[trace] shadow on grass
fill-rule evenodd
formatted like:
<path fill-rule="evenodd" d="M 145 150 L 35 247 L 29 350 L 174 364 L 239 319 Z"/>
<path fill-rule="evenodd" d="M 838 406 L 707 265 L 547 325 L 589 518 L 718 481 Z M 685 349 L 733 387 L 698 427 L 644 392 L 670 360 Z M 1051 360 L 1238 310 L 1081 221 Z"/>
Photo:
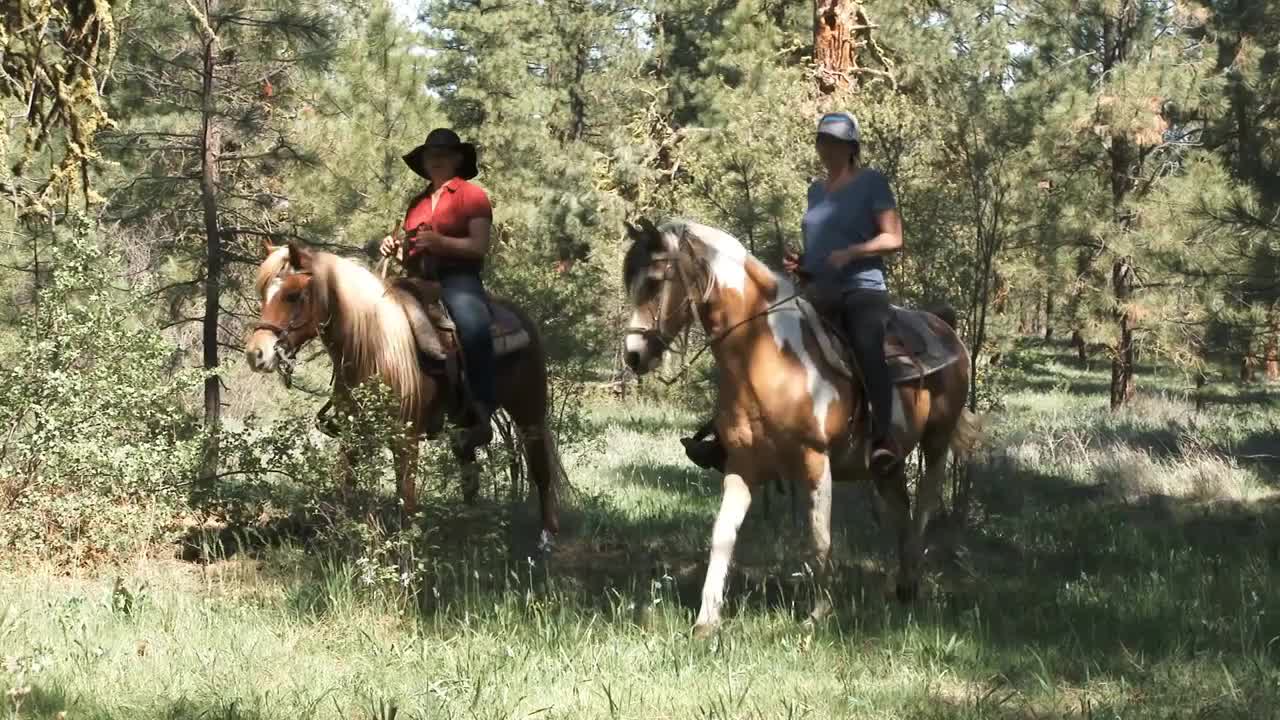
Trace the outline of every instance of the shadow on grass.
<path fill-rule="evenodd" d="M 655 489 L 695 498 L 704 498 L 718 496 L 722 484 L 718 474 L 700 468 L 690 462 L 679 464 L 660 462 L 628 462 L 615 467 L 611 472 L 622 483 L 635 486 Z"/>
<path fill-rule="evenodd" d="M 238 699 L 203 700 L 197 701 L 183 697 L 157 701 L 155 705 L 144 712 L 136 707 L 113 708 L 96 698 L 84 697 L 79 694 L 69 693 L 60 687 L 33 685 L 31 693 L 24 701 L 21 712 L 15 717 L 27 717 L 45 720 L 62 720 L 66 718 L 116 718 L 145 717 L 160 720 L 190 720 L 194 718 L 205 720 L 262 720 L 285 717 L 281 712 L 271 712 L 270 705 L 264 698 L 255 698 L 247 704 Z"/>

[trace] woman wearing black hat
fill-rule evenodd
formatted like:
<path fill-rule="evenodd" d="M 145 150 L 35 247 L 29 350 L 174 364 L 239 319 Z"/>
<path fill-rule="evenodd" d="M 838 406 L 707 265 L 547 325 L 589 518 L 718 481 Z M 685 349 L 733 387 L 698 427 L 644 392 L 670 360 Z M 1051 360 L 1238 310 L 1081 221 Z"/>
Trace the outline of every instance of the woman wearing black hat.
<path fill-rule="evenodd" d="M 462 441 L 467 452 L 492 441 L 490 419 L 497 406 L 495 382 L 496 363 L 491 330 L 492 315 L 480 276 L 490 243 L 492 208 L 486 192 L 477 185 L 467 182 L 478 174 L 476 149 L 472 143 L 464 143 L 451 129 L 437 128 L 428 135 L 424 143 L 402 157 L 411 170 L 429 181 L 426 190 L 412 199 L 402 225 L 408 235 L 407 246 L 391 235 L 383 239 L 380 249 L 383 256 L 396 256 L 410 270 L 423 272 L 428 264 L 442 285 L 444 302 L 456 326 L 463 353 L 467 381 L 476 406 L 474 421 Z"/>

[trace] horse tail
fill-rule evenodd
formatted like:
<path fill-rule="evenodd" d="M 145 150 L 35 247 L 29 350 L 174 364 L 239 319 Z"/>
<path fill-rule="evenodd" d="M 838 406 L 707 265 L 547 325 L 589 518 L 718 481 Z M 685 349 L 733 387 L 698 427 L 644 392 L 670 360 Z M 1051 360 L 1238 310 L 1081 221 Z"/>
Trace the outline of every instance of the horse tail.
<path fill-rule="evenodd" d="M 512 356 L 518 364 L 507 371 L 515 373 L 524 395 L 505 407 L 507 413 L 516 424 L 523 442 L 524 453 L 529 473 L 539 495 L 543 528 L 539 543 L 542 549 L 549 549 L 552 538 L 559 530 L 559 493 L 567 478 L 550 424 L 550 382 L 545 346 L 537 324 L 520 306 L 506 299 L 491 297 L 492 303 L 501 305 L 517 317 L 529 338 L 529 344 Z"/>

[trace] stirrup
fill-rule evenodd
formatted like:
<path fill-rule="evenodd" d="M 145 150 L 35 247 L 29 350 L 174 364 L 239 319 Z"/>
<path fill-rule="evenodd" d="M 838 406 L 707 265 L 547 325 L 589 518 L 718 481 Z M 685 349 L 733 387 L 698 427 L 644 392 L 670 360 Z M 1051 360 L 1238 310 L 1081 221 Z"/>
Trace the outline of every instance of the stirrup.
<path fill-rule="evenodd" d="M 892 442 L 887 442 L 883 445 L 872 449 L 868 462 L 869 468 L 874 474 L 881 476 L 888 476 L 898 471 L 902 462 L 900 455 L 893 446 Z"/>
<path fill-rule="evenodd" d="M 714 469 L 723 473 L 727 454 L 723 447 L 717 439 L 701 440 L 694 438 L 681 438 L 680 442 L 684 446 L 687 457 L 696 465 L 704 469 Z"/>

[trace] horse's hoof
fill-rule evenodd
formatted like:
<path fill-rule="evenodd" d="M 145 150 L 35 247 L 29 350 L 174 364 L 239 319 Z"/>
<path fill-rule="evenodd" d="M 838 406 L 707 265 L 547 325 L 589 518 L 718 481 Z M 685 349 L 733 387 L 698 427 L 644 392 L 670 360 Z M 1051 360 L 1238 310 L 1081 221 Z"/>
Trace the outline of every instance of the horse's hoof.
<path fill-rule="evenodd" d="M 919 586 L 918 582 L 914 582 L 908 583 L 902 582 L 897 584 L 895 593 L 898 602 L 905 605 L 914 603 L 918 597 L 918 590 Z"/>
<path fill-rule="evenodd" d="M 694 626 L 692 633 L 692 637 L 696 640 L 707 640 L 713 637 L 717 630 L 717 625 L 701 623 Z"/>
<path fill-rule="evenodd" d="M 806 626 L 812 626 L 825 620 L 832 614 L 832 607 L 830 603 L 824 600 L 816 604 L 809 614 L 805 622 Z"/>

